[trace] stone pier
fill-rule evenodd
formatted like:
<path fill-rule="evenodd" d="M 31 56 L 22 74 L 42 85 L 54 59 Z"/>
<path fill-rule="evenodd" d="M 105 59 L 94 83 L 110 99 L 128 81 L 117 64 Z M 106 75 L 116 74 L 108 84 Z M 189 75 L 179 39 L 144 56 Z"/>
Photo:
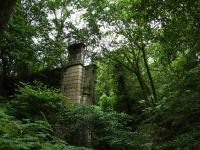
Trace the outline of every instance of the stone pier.
<path fill-rule="evenodd" d="M 61 89 L 66 97 L 68 98 L 67 102 L 72 103 L 85 103 L 92 104 L 95 100 L 95 83 L 96 67 L 93 66 L 95 65 L 84 66 L 84 48 L 85 48 L 84 44 L 78 43 L 79 44 L 74 44 L 70 46 L 69 46 L 68 50 L 69 54 L 68 58 L 68 62 L 64 68 L 63 67 L 63 72 L 61 84 Z"/>

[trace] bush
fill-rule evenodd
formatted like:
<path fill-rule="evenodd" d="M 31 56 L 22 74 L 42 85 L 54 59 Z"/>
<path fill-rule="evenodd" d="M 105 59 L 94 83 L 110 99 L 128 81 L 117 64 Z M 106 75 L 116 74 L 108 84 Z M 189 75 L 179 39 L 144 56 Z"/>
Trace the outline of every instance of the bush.
<path fill-rule="evenodd" d="M 49 140 L 51 136 L 52 130 L 51 126 L 45 121 L 34 121 L 34 122 L 27 119 L 25 120 L 19 121 L 21 120 L 16 120 L 15 117 L 8 115 L 5 112 L 7 111 L 2 111 L 0 114 L 0 137 L 1 135 L 0 142 L 0 149 L 4 150 L 17 150 L 34 149 L 38 149 L 41 147 L 41 143 Z"/>
<path fill-rule="evenodd" d="M 22 87 L 21 87 L 17 90 L 17 94 L 15 94 L 14 99 L 11 101 L 10 106 L 10 113 L 20 119 L 25 118 L 30 118 L 35 120 L 40 119 L 46 117 L 48 121 L 53 122 L 55 121 L 56 115 L 63 107 L 64 105 L 64 101 L 65 97 L 58 91 L 54 89 L 49 89 L 45 86 L 40 83 L 36 82 L 36 86 L 31 85 L 22 83 Z"/>
<path fill-rule="evenodd" d="M 43 120 L 37 120 L 35 121 L 28 119 L 17 120 L 14 116 L 11 116 L 5 113 L 7 112 L 5 105 L 5 103 L 4 105 L 0 105 L 0 150 L 61 150 L 59 149 L 68 150 L 87 150 L 87 148 L 81 147 L 71 146 L 69 145 L 65 142 L 53 136 L 53 129 L 52 127 L 47 121 Z"/>
<path fill-rule="evenodd" d="M 110 97 L 105 94 L 102 94 L 102 95 L 99 100 L 98 103 L 98 104 L 101 108 L 103 111 L 107 111 L 107 112 L 115 110 L 114 109 L 114 108 L 116 101 L 116 97 L 112 96 L 110 96 Z"/>
<path fill-rule="evenodd" d="M 55 142 L 54 137 L 56 137 L 62 141 L 62 140 L 72 145 L 81 146 L 91 146 L 97 149 L 113 149 L 117 150 L 126 149 L 132 149 L 132 133 L 129 128 L 126 127 L 129 120 L 129 117 L 123 113 L 117 113 L 112 111 L 108 112 L 105 112 L 100 109 L 100 107 L 88 105 L 70 105 L 68 106 L 64 105 L 64 96 L 56 90 L 50 89 L 40 84 L 34 86 L 26 84 L 22 84 L 22 87 L 20 87 L 13 99 L 10 103 L 9 108 L 9 112 L 17 118 L 19 122 L 20 130 L 17 130 L 16 139 L 14 135 L 12 140 L 11 136 L 8 144 L 6 144 L 7 139 L 5 137 L 2 145 L 8 145 L 12 146 L 17 147 L 19 143 L 27 147 L 34 147 L 35 150 L 41 148 L 41 142 L 44 149 L 48 149 L 48 147 L 54 147 L 54 149 L 59 149 L 63 147 L 62 142 L 58 144 Z M 17 137 L 22 130 L 23 132 L 22 137 Z M 44 130 L 49 128 L 45 125 L 50 125 L 50 130 Z M 64 143 L 64 147 L 66 147 L 66 143 Z M 73 147 L 68 148 L 73 150 Z M 15 133 L 13 130 L 11 133 Z"/>
<path fill-rule="evenodd" d="M 3 130 L 1 128 L 0 148 L 2 150 L 61 150 L 59 149 L 68 150 L 88 150 L 85 148 L 77 147 L 68 145 L 67 143 L 61 140 L 57 140 L 56 138 L 52 136 L 52 129 L 50 125 L 46 122 L 44 121 L 40 121 L 30 122 L 29 120 L 25 120 L 28 121 L 24 123 L 19 121 L 14 120 L 10 120 Z M 1 127 L 2 123 L 0 123 Z"/>
<path fill-rule="evenodd" d="M 126 127 L 129 119 L 128 116 L 122 113 L 110 112 L 103 112 L 100 108 L 96 106 L 86 105 L 73 105 L 64 110 L 60 116 L 60 124 L 61 124 L 65 127 L 67 132 L 65 136 L 65 140 L 71 144 L 83 144 L 87 143 L 87 138 L 83 139 L 80 137 L 84 136 L 90 138 L 90 137 L 84 135 L 92 134 L 91 135 L 91 139 L 90 144 L 96 149 L 105 149 L 103 150 L 110 149 L 120 150 L 123 149 L 132 149 L 133 144 L 132 146 L 133 141 L 132 137 L 132 133 L 129 128 Z"/>
<path fill-rule="evenodd" d="M 51 129 L 47 122 L 43 121 L 29 122 L 23 123 L 20 121 L 12 120 L 8 122 L 7 121 L 8 125 L 3 127 L 5 128 L 2 131 L 0 142 L 0 149 L 16 150 L 27 149 L 40 149 L 41 147 L 41 143 L 48 141 L 50 137 Z"/>

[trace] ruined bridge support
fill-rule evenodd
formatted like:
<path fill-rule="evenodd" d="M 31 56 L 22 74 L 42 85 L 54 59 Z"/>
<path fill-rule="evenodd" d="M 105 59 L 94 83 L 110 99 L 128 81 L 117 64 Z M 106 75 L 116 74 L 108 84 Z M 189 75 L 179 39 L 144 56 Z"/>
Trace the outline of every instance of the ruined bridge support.
<path fill-rule="evenodd" d="M 84 66 L 84 48 L 85 48 L 84 44 L 81 43 L 70 45 L 68 49 L 69 53 L 68 61 L 67 65 L 63 68 L 63 72 L 61 84 L 61 90 L 62 90 L 64 94 L 68 99 L 67 101 L 71 103 L 85 103 L 92 104 L 95 100 L 95 82 L 96 68 L 94 65 Z"/>

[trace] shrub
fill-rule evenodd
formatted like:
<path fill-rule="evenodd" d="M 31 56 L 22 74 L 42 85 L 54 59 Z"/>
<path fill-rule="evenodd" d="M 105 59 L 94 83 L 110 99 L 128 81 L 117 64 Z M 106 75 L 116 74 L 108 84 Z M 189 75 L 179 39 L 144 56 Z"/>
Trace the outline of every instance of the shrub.
<path fill-rule="evenodd" d="M 65 142 L 53 136 L 53 129 L 52 127 L 47 121 L 43 120 L 35 120 L 35 121 L 28 119 L 17 120 L 14 116 L 11 116 L 5 113 L 7 112 L 5 103 L 4 105 L 0 105 L 0 150 L 61 150 L 59 149 L 68 150 L 87 150 L 87 148 L 81 147 L 71 146 L 69 145 Z"/>
<path fill-rule="evenodd" d="M 58 149 L 62 148 L 63 143 L 55 142 L 54 137 L 56 137 L 65 141 L 72 145 L 81 146 L 91 146 L 97 149 L 111 149 L 120 150 L 126 148 L 127 150 L 132 148 L 132 133 L 129 128 L 126 127 L 129 119 L 128 116 L 123 113 L 117 113 L 112 111 L 108 112 L 105 112 L 100 109 L 100 107 L 88 105 L 70 105 L 68 106 L 64 105 L 64 96 L 57 91 L 53 89 L 49 89 L 45 86 L 40 84 L 33 86 L 35 85 L 22 84 L 22 87 L 20 87 L 14 97 L 9 106 L 9 110 L 10 114 L 18 118 L 20 123 L 16 126 L 20 126 L 19 130 L 17 129 L 16 139 L 12 139 L 9 135 L 10 141 L 10 146 L 16 147 L 19 143 L 27 147 L 34 147 L 34 149 L 38 149 L 42 147 L 40 143 L 43 143 L 43 148 L 47 149 L 54 146 L 54 149 Z M 45 130 L 49 128 L 47 128 L 43 122 L 50 126 L 50 130 Z M 22 130 L 23 132 L 22 137 L 17 137 Z M 6 145 L 7 140 L 5 136 L 5 140 L 3 145 Z M 74 149 L 71 147 L 67 146 L 68 149 Z M 67 148 L 65 142 L 63 147 Z M 92 140 L 89 141 L 90 136 Z M 14 134 L 14 131 L 10 132 Z"/>
<path fill-rule="evenodd" d="M 28 119 L 20 121 L 21 120 L 16 120 L 15 117 L 11 116 L 6 114 L 3 110 L 0 114 L 0 149 L 11 150 L 17 150 L 34 149 L 38 149 L 41 147 L 41 143 L 49 140 L 51 136 L 52 130 L 51 126 L 45 121 L 31 121 Z"/>
<path fill-rule="evenodd" d="M 103 94 L 100 98 L 98 102 L 98 104 L 101 108 L 103 111 L 109 111 L 107 112 L 112 111 L 114 110 L 114 108 L 116 101 L 116 97 L 112 96 L 110 96 L 110 97 L 105 94 Z"/>
<path fill-rule="evenodd" d="M 38 85 L 31 85 L 22 83 L 22 86 L 17 90 L 17 94 L 15 94 L 14 99 L 11 101 L 10 106 L 10 112 L 15 116 L 20 119 L 25 118 L 30 118 L 35 120 L 43 118 L 43 117 L 47 117 L 47 120 L 51 122 L 55 121 L 56 115 L 63 107 L 64 105 L 64 101 L 65 97 L 58 91 L 54 89 L 49 89 L 45 86 L 37 82 L 35 83 Z"/>
<path fill-rule="evenodd" d="M 65 140 L 71 144 L 83 144 L 83 146 L 85 141 L 89 137 L 85 135 L 91 134 L 91 146 L 95 148 L 96 149 L 105 149 L 103 150 L 110 149 L 120 150 L 123 149 L 132 149 L 132 144 L 133 140 L 132 137 L 132 133 L 129 128 L 126 127 L 126 126 L 128 122 L 128 116 L 123 113 L 109 112 L 103 112 L 100 108 L 96 106 L 86 105 L 73 105 L 64 110 L 60 116 L 60 125 L 61 123 L 65 127 L 67 131 L 65 136 Z M 80 137 L 84 136 L 85 138 L 84 140 Z"/>

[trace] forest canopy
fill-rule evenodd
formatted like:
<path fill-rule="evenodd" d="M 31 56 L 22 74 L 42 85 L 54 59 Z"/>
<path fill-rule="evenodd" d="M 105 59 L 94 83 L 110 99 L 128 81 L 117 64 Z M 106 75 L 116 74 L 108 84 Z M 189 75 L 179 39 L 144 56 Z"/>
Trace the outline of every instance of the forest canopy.
<path fill-rule="evenodd" d="M 179 1 L 171 0 L 53 0 L 18 0 L 7 7 L 7 3 L 0 2 L 1 13 L 0 36 L 0 149 L 23 150 L 27 149 L 42 150 L 56 149 L 83 150 L 90 149 L 105 150 L 109 149 L 118 150 L 195 150 L 200 149 L 200 34 L 200 2 L 196 0 L 185 0 Z M 92 64 L 97 66 L 96 89 L 96 102 L 92 105 L 70 105 L 65 102 L 66 98 L 60 90 L 48 85 L 41 80 L 35 81 L 30 80 L 42 72 L 48 73 L 53 70 L 62 68 L 68 63 L 68 47 L 75 42 L 84 43 L 86 56 L 85 64 Z"/>

